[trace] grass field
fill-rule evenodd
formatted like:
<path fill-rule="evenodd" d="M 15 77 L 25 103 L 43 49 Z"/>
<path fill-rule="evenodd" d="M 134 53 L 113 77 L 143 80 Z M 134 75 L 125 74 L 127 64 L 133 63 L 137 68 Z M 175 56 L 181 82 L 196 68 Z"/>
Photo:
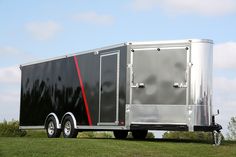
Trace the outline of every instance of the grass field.
<path fill-rule="evenodd" d="M 157 140 L 159 139 L 142 141 L 130 140 L 102 139 L 90 139 L 86 138 L 78 139 L 66 139 L 60 138 L 56 139 L 40 138 L 22 138 L 0 137 L 0 156 L 7 157 L 16 157 L 20 156 L 25 157 L 42 157 L 46 156 L 50 157 L 73 156 L 90 156 L 107 157 L 105 156 L 114 157 L 112 156 L 129 157 L 149 156 L 164 157 L 229 157 L 236 157 L 236 142 L 224 142 L 221 146 L 217 147 L 213 146 L 208 143 L 193 141 L 175 141 Z"/>

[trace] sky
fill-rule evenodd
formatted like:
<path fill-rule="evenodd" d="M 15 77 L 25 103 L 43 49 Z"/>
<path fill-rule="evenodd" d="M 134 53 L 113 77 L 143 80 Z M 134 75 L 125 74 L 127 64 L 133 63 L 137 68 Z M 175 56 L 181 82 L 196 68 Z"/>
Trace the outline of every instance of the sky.
<path fill-rule="evenodd" d="M 220 109 L 220 114 L 215 120 L 223 126 L 223 134 L 227 133 L 227 126 L 232 116 L 236 116 L 236 0 L 206 0 L 202 1 L 196 0 L 123 0 L 116 1 L 102 0 L 63 0 L 46 0 L 36 1 L 24 0 L 18 1 L 0 0 L 0 121 L 5 120 L 18 119 L 19 115 L 20 95 L 20 74 L 19 65 L 23 63 L 44 59 L 101 47 L 120 43 L 128 41 L 153 41 L 204 38 L 214 40 L 214 44 L 213 99 L 214 111 Z"/>

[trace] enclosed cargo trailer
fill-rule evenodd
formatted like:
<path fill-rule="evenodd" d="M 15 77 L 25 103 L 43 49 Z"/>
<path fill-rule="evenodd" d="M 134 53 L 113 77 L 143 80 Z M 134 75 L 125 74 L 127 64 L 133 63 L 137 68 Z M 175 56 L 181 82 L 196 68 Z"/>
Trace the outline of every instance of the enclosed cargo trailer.
<path fill-rule="evenodd" d="M 46 129 L 49 137 L 58 137 L 62 130 L 64 137 L 76 137 L 78 131 L 90 130 L 92 131 L 106 130 L 114 131 L 115 138 L 126 138 L 128 131 L 132 132 L 134 138 L 145 138 L 148 130 L 198 131 L 205 131 L 214 132 L 215 142 L 219 141 L 219 133 L 222 127 L 215 123 L 215 116 L 212 112 L 212 79 L 213 41 L 204 39 L 195 39 L 193 40 L 161 41 L 149 42 L 129 42 L 111 46 L 78 53 L 47 60 L 21 65 L 22 78 L 21 83 L 20 129 Z"/>

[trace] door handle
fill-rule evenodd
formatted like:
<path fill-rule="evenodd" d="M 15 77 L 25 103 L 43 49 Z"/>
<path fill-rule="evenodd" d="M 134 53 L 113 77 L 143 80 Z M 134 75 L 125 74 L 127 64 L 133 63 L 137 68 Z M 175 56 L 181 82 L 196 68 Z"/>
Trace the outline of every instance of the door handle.
<path fill-rule="evenodd" d="M 179 88 L 179 83 L 174 83 L 173 86 L 175 88 Z"/>
<path fill-rule="evenodd" d="M 185 83 L 179 83 L 175 82 L 173 85 L 174 88 L 187 88 L 187 84 Z"/>
<path fill-rule="evenodd" d="M 145 84 L 143 83 L 138 83 L 138 88 L 145 88 Z"/>
<path fill-rule="evenodd" d="M 131 86 L 133 88 L 145 88 L 145 84 L 143 83 L 137 83 Z"/>

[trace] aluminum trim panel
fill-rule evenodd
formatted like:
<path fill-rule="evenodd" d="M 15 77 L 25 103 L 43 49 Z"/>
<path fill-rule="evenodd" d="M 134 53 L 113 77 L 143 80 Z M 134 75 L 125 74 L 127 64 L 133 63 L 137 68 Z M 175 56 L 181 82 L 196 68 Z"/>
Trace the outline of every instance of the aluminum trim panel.
<path fill-rule="evenodd" d="M 204 105 L 197 105 L 193 104 L 189 105 L 169 105 L 163 104 L 165 105 L 153 104 L 140 104 L 136 105 L 132 104 L 127 104 L 126 107 L 126 114 L 127 122 L 126 126 L 128 126 L 132 124 L 167 124 L 183 124 L 187 125 L 191 127 L 196 126 L 209 126 L 208 119 L 209 115 L 208 106 Z M 189 129 L 190 131 L 194 131 L 190 128 Z"/>
<path fill-rule="evenodd" d="M 192 43 L 191 46 L 191 63 L 190 84 L 191 90 L 190 88 L 189 102 L 190 104 L 199 105 L 203 105 L 202 110 L 202 115 L 205 119 L 198 117 L 198 125 L 210 125 L 211 123 L 212 111 L 212 78 L 213 58 L 213 47 L 212 43 Z M 192 121 L 193 121 L 197 119 L 193 119 Z"/>
<path fill-rule="evenodd" d="M 188 123 L 159 123 L 145 122 L 131 122 L 131 126 L 133 124 L 139 124 L 152 125 L 185 125 Z"/>
<path fill-rule="evenodd" d="M 136 41 L 132 42 L 128 42 L 129 45 L 135 45 L 133 46 L 144 45 L 149 45 L 164 44 L 189 44 L 190 42 L 197 43 L 213 43 L 213 40 L 207 39 L 187 39 L 183 40 L 173 40 L 157 41 L 148 41 L 134 42 Z"/>
<path fill-rule="evenodd" d="M 161 105 L 151 104 L 134 104 L 130 105 L 127 105 L 129 109 L 128 108 L 129 116 L 129 120 L 130 124 L 135 123 L 168 123 L 172 124 L 179 123 L 187 123 L 187 117 L 186 106 L 185 104 L 181 105 L 169 105 L 165 104 Z"/>
<path fill-rule="evenodd" d="M 97 125 L 101 126 L 105 126 L 114 125 L 112 126 L 117 125 L 117 123 L 103 122 L 99 122 L 101 123 L 97 123 Z"/>
<path fill-rule="evenodd" d="M 127 127 L 123 126 L 81 126 L 77 125 L 77 128 L 83 130 L 129 130 Z"/>
<path fill-rule="evenodd" d="M 26 129 L 24 130 L 30 129 L 28 130 L 32 129 L 36 129 L 34 130 L 41 129 L 45 129 L 45 127 L 43 126 L 19 126 L 19 129 Z"/>

